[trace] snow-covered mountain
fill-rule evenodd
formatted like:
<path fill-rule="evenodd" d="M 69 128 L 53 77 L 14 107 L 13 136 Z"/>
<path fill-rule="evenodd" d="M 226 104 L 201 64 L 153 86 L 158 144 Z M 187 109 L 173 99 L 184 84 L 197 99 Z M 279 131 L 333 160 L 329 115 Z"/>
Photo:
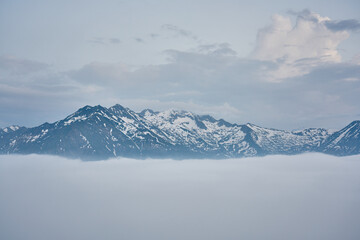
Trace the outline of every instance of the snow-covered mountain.
<path fill-rule="evenodd" d="M 323 147 L 322 151 L 330 154 L 343 156 L 348 155 L 360 154 L 360 121 L 354 121 L 347 126 L 339 131 L 336 132 L 326 139 L 322 147 Z"/>
<path fill-rule="evenodd" d="M 360 154 L 360 142 L 359 137 L 360 125 L 358 120 L 343 129 L 332 134 L 325 129 L 317 128 L 307 129 L 300 131 L 287 131 L 264 128 L 251 124 L 242 125 L 229 123 L 222 119 L 217 120 L 207 115 L 200 116 L 189 112 L 172 110 L 161 112 L 157 112 L 147 109 L 137 113 L 118 104 L 109 108 L 98 106 L 85 106 L 62 120 L 52 123 L 46 123 L 33 128 L 28 128 L 16 126 L 0 129 L 0 154 L 7 154 L 15 153 L 22 154 L 36 153 L 41 154 L 51 154 L 84 159 L 105 159 L 119 156 L 137 158 L 155 157 L 160 158 L 221 158 L 255 156 L 273 154 L 296 154 L 306 152 L 324 152 L 339 155 Z"/>
<path fill-rule="evenodd" d="M 293 131 L 291 132 L 282 130 L 270 129 L 261 127 L 251 124 L 246 124 L 252 130 L 250 134 L 253 139 L 258 146 L 267 154 L 295 154 L 303 152 L 312 152 L 317 150 L 322 143 L 330 134 L 328 130 L 321 128 L 312 128 L 299 131 Z"/>

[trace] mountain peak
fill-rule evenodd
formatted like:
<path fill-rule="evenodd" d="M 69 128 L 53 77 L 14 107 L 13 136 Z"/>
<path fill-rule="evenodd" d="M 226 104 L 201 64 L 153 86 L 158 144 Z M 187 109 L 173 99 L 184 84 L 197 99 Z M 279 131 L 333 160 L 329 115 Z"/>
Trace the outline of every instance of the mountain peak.
<path fill-rule="evenodd" d="M 151 109 L 145 109 L 143 110 L 138 114 L 143 117 L 146 115 L 153 115 L 158 113 L 160 112 L 156 112 Z"/>
<path fill-rule="evenodd" d="M 265 155 L 270 154 L 295 154 L 307 152 L 323 152 L 338 155 L 360 154 L 360 121 L 354 121 L 339 131 L 332 133 L 325 129 L 319 128 L 312 128 L 295 131 L 288 131 L 264 128 L 251 123 L 244 125 L 232 124 L 222 119 L 217 120 L 209 115 L 200 116 L 191 112 L 171 109 L 163 112 L 156 112 L 148 108 L 138 113 L 118 104 L 107 109 L 99 105 L 93 106 L 86 105 L 65 118 L 54 123 L 46 123 L 33 128 L 28 128 L 13 126 L 0 130 L 0 154 L 16 153 L 27 154 L 31 153 L 50 154 L 88 159 L 104 159 L 117 156 L 137 158 L 157 157 L 176 158 L 222 158 Z"/>
<path fill-rule="evenodd" d="M 352 122 L 347 126 L 360 126 L 360 120 L 356 120 Z"/>
<path fill-rule="evenodd" d="M 119 104 L 116 104 L 112 106 L 111 105 L 110 109 L 122 110 L 126 110 L 129 108 L 126 108 Z"/>
<path fill-rule="evenodd" d="M 93 106 L 87 105 L 77 110 L 74 114 L 83 114 L 93 112 L 99 111 L 103 111 L 106 109 L 100 105 Z"/>
<path fill-rule="evenodd" d="M 333 133 L 323 144 L 324 152 L 331 154 L 340 155 L 352 155 L 360 153 L 360 121 L 358 120 L 352 122 L 348 125 L 342 129 L 338 131 Z"/>
<path fill-rule="evenodd" d="M 20 129 L 21 127 L 17 125 L 11 125 L 11 126 L 3 128 L 4 129 L 0 129 L 2 131 L 5 133 L 14 132 Z"/>

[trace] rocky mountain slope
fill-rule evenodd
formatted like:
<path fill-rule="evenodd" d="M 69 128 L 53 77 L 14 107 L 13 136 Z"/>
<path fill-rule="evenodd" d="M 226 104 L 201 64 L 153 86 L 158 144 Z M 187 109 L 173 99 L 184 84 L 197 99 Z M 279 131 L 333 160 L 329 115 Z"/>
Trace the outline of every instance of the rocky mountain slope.
<path fill-rule="evenodd" d="M 256 156 L 261 156 L 271 154 L 297 154 L 307 152 L 323 152 L 338 155 L 360 154 L 360 122 L 356 121 L 339 131 L 332 133 L 325 129 L 319 128 L 306 129 L 301 131 L 285 131 L 260 127 L 249 123 L 244 125 L 232 124 L 222 119 L 217 120 L 207 115 L 201 116 L 189 112 L 172 110 L 161 112 L 155 112 L 149 109 L 137 113 L 118 104 L 109 108 L 98 106 L 85 106 L 62 120 L 52 123 L 46 123 L 33 128 L 14 126 L 0 129 L 0 154 L 28 154 L 32 153 L 43 154 L 50 154 L 89 160 L 105 159 L 118 156 L 136 158 L 173 158 L 177 159 L 198 158 L 222 158 Z"/>
<path fill-rule="evenodd" d="M 336 132 L 327 138 L 322 145 L 322 151 L 326 153 L 340 156 L 360 154 L 360 121 L 354 121 L 347 126 L 339 131 Z"/>

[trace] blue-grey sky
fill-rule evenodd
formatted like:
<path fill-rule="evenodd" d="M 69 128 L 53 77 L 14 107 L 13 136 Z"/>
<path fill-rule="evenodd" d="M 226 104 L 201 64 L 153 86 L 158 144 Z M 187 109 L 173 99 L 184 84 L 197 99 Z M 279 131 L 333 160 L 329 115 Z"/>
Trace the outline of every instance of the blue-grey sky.
<path fill-rule="evenodd" d="M 360 17 L 360 1 L 258 1 L 219 1 L 160 1 L 139 0 L 131 1 L 43 1 L 2 0 L 0 7 L 0 128 L 14 124 L 32 126 L 57 120 L 88 104 L 109 106 L 118 103 L 138 111 L 145 108 L 163 110 L 171 108 L 188 110 L 201 114 L 209 114 L 232 122 L 243 123 L 250 122 L 267 127 L 294 129 L 309 127 L 341 128 L 351 121 L 360 118 Z"/>

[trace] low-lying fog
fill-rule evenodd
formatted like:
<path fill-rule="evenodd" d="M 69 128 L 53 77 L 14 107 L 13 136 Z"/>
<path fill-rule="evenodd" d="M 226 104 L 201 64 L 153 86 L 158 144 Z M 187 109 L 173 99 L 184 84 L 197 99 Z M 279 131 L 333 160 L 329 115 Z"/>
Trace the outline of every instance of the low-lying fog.
<path fill-rule="evenodd" d="M 53 240 L 101 240 L 163 240 L 237 240 L 241 239 L 278 240 L 337 240 L 360 239 L 360 155 L 340 158 L 318 154 L 307 154 L 295 156 L 270 156 L 262 158 L 252 158 L 225 160 L 142 160 L 120 159 L 92 162 L 85 162 L 57 157 L 33 155 L 27 156 L 0 156 L 0 239 Z"/>

